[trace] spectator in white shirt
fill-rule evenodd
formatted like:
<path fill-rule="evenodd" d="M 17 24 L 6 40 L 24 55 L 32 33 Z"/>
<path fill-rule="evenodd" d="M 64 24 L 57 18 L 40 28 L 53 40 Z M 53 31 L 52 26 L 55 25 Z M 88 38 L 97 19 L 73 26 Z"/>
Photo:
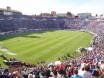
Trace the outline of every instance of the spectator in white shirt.
<path fill-rule="evenodd" d="M 92 74 L 89 72 L 90 68 L 88 65 L 84 67 L 85 70 L 82 77 L 85 78 L 92 78 Z"/>

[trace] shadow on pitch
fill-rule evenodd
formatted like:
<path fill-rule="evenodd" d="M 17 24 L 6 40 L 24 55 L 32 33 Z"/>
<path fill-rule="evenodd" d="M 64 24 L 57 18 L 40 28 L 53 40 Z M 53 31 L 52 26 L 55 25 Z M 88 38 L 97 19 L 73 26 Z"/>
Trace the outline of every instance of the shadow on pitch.
<path fill-rule="evenodd" d="M 42 37 L 36 36 L 20 36 L 22 37 L 33 38 L 40 38 Z"/>
<path fill-rule="evenodd" d="M 42 38 L 38 36 L 28 36 L 31 34 L 40 34 L 48 32 L 53 32 L 58 30 L 54 30 L 48 29 L 50 30 L 42 30 L 31 32 L 26 32 L 14 34 L 12 34 L 0 36 L 0 41 L 2 41 L 14 38 L 18 37 L 22 37 L 35 38 Z"/>

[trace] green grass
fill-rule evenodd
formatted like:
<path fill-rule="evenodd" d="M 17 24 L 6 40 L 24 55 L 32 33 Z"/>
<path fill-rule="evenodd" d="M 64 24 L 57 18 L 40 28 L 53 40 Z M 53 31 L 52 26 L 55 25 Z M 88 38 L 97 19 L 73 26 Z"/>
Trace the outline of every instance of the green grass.
<path fill-rule="evenodd" d="M 43 30 L 45 31 L 40 31 L 28 33 L 17 34 L 13 35 L 3 36 L 0 37 L 0 42 L 1 40 L 2 44 L 0 44 L 1 45 L 5 48 L 12 52 L 13 53 L 19 54 L 15 56 L 8 55 L 5 53 L 0 51 L 0 53 L 5 55 L 8 59 L 11 58 L 15 58 L 19 60 L 22 60 L 24 62 L 30 63 L 34 64 L 32 63 L 38 64 L 36 63 L 42 60 L 45 60 L 47 64 L 48 63 L 53 62 L 57 60 L 58 58 L 63 56 L 64 55 L 68 54 L 68 53 L 74 58 L 81 54 L 82 53 L 77 53 L 77 55 L 73 56 L 72 55 L 72 54 L 77 48 L 82 47 L 88 47 L 89 44 L 91 39 L 92 39 L 92 35 L 91 37 L 88 33 L 75 31 L 63 30 Z M 5 65 L 3 63 L 3 59 L 0 58 L 0 62 L 5 68 Z"/>

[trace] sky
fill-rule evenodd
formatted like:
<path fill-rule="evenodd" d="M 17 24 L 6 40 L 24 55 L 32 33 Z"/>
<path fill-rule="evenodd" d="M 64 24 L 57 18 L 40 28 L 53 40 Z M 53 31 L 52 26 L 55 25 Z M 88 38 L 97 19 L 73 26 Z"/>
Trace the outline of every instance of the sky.
<path fill-rule="evenodd" d="M 67 13 L 68 11 L 74 14 L 81 13 L 83 13 L 88 12 L 93 14 L 91 15 L 102 14 L 104 13 L 104 0 L 0 0 L 0 8 L 5 8 L 5 10 L 7 6 L 11 7 L 12 10 L 16 10 L 20 11 L 24 14 L 30 14 L 28 15 L 33 14 L 47 13 L 51 13 L 51 11 L 56 11 L 58 13 Z"/>

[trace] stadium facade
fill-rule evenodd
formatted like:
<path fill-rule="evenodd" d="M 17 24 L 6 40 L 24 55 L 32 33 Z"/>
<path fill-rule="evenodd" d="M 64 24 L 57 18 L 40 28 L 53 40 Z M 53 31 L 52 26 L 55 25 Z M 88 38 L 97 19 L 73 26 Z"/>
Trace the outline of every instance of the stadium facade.
<path fill-rule="evenodd" d="M 90 13 L 79 13 L 76 15 L 80 18 L 87 18 L 92 16 L 92 14 Z"/>
<path fill-rule="evenodd" d="M 22 15 L 22 12 L 15 10 L 11 10 L 11 7 L 7 7 L 6 9 L 2 8 L 0 8 L 0 15 Z"/>

